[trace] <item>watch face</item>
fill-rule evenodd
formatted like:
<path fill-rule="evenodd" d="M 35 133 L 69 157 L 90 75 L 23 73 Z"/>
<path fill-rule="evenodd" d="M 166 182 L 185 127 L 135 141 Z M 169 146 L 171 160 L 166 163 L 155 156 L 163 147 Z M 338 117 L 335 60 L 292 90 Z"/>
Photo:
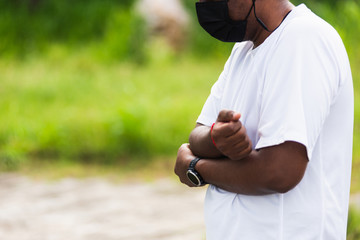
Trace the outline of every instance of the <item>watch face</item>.
<path fill-rule="evenodd" d="M 199 179 L 193 171 L 189 170 L 188 169 L 187 174 L 186 172 L 188 178 L 194 185 L 199 186 L 200 186 L 200 181 Z"/>

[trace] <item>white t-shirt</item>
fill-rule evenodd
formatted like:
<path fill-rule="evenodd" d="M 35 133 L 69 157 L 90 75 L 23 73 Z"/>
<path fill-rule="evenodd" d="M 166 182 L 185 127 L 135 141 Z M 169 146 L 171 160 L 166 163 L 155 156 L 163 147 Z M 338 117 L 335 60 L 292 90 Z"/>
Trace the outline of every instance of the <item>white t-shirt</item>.
<path fill-rule="evenodd" d="M 336 240 L 346 239 L 346 231 L 350 184 L 352 153 L 353 115 L 353 89 L 351 72 L 347 54 L 341 39 L 337 33 L 331 26 L 311 12 L 304 4 L 294 8 L 279 27 L 258 47 L 254 49 L 252 42 L 242 42 L 235 45 L 222 73 L 212 89 L 197 122 L 210 126 L 215 121 L 220 110 L 231 109 L 242 113 L 241 119 L 253 144 L 256 149 L 280 144 L 286 141 L 296 141 L 306 146 L 309 160 L 305 175 L 300 183 L 292 190 L 284 194 L 276 194 L 261 196 L 249 196 L 231 193 L 210 184 L 205 199 L 205 219 L 207 240 L 307 240 L 311 239 Z"/>

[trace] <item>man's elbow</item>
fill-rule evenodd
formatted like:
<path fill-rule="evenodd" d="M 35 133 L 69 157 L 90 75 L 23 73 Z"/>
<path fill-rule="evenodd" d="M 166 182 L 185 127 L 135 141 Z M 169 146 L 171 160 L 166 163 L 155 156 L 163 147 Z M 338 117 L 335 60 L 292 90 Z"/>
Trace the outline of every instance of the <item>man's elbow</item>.
<path fill-rule="evenodd" d="M 294 188 L 295 188 L 298 183 L 290 183 L 282 182 L 284 183 L 279 183 L 273 186 L 271 186 L 271 188 L 273 192 L 283 194 L 288 192 Z"/>
<path fill-rule="evenodd" d="M 294 142 L 288 141 L 284 143 L 273 147 L 265 148 L 259 151 L 259 152 L 265 161 L 264 167 L 262 171 L 264 177 L 265 183 L 263 182 L 269 192 L 278 193 L 287 193 L 298 185 L 302 179 L 305 173 L 306 167 L 307 169 L 308 159 L 306 149 L 304 145 Z"/>
<path fill-rule="evenodd" d="M 296 169 L 296 171 L 287 170 L 279 171 L 279 170 L 272 172 L 271 176 L 269 176 L 268 185 L 268 189 L 273 192 L 275 193 L 279 193 L 283 194 L 288 192 L 297 186 L 301 181 L 304 175 L 305 169 L 305 168 L 301 169 Z"/>

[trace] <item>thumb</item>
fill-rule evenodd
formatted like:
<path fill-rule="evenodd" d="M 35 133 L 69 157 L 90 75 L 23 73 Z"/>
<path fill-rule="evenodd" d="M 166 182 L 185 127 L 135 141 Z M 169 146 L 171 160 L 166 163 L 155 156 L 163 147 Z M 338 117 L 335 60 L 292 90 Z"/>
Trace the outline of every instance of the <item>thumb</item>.
<path fill-rule="evenodd" d="M 237 120 L 238 122 L 241 117 L 241 114 L 237 112 L 235 113 L 234 111 L 231 121 L 237 122 Z"/>

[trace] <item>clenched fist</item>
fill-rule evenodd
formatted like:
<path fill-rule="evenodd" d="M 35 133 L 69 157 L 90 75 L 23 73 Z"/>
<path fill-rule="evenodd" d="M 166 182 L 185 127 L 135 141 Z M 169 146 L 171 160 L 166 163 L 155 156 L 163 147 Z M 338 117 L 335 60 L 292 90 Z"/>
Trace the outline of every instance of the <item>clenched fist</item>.
<path fill-rule="evenodd" d="M 211 132 L 211 136 L 216 145 L 217 149 L 223 154 L 229 158 L 233 160 L 240 160 L 246 157 L 251 153 L 252 149 L 252 145 L 251 141 L 248 136 L 245 128 L 239 120 L 241 116 L 240 113 L 236 113 L 230 110 L 222 110 L 219 114 Z"/>

